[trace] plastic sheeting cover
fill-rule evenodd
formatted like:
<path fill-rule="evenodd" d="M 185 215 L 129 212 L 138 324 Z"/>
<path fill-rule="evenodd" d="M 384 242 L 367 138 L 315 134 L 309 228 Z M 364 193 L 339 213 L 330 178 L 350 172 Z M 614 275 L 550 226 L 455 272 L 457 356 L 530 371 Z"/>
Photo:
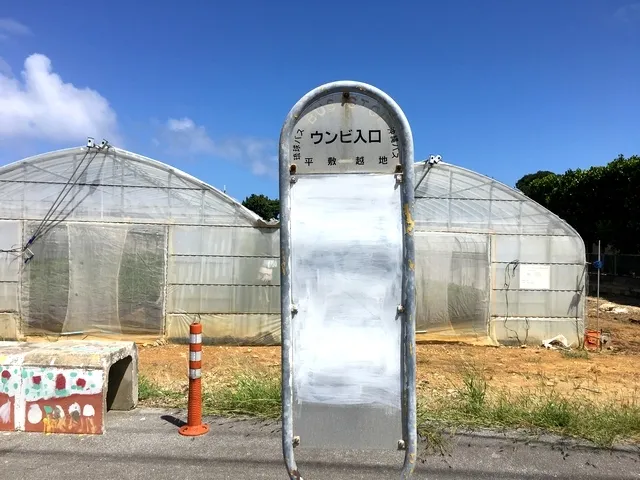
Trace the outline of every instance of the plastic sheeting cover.
<path fill-rule="evenodd" d="M 212 226 L 190 227 L 172 227 L 170 235 L 170 253 L 168 271 L 167 314 L 233 315 L 252 315 L 256 320 L 255 329 L 248 338 L 264 334 L 258 316 L 280 314 L 278 243 L 278 231 L 274 229 L 260 229 L 248 227 L 216 227 Z"/>
<path fill-rule="evenodd" d="M 280 313 L 276 314 L 259 314 L 255 315 L 247 314 L 168 314 L 166 322 L 166 336 L 170 341 L 178 343 L 185 343 L 189 341 L 190 324 L 196 320 L 203 326 L 203 343 L 208 344 L 241 345 L 279 345 L 281 340 L 281 330 Z"/>
<path fill-rule="evenodd" d="M 397 307 L 401 303 L 402 235 L 400 193 L 393 175 L 316 175 L 300 177 L 291 189 L 292 298 L 299 311 L 292 319 L 294 404 L 293 408 L 296 430 L 306 446 L 343 444 L 353 449 L 359 446 L 393 448 L 401 436 L 401 341 L 401 323 L 397 316 Z"/>
<path fill-rule="evenodd" d="M 584 243 L 573 228 L 552 213 L 515 190 L 483 175 L 452 165 L 442 163 L 431 167 L 423 162 L 415 166 L 417 188 L 415 209 L 416 245 L 417 327 L 426 333 L 419 336 L 418 340 L 451 340 L 475 343 L 520 342 L 524 339 L 536 343 L 562 332 L 573 342 L 579 342 L 582 335 L 576 325 L 584 324 L 586 283 Z M 522 282 L 522 269 L 536 269 L 536 265 L 545 266 L 538 274 L 545 275 L 534 289 Z"/>
<path fill-rule="evenodd" d="M 20 223 L 15 221 L 0 221 L 0 228 L 0 264 L 0 312 L 18 312 L 18 291 L 20 270 L 22 263 L 22 256 L 12 251 L 21 244 L 21 236 Z"/>
<path fill-rule="evenodd" d="M 115 148 L 104 151 L 89 151 L 83 147 L 40 155 L 0 169 L 0 248 L 5 249 L 22 246 L 40 225 L 44 234 L 29 247 L 35 256 L 27 265 L 10 253 L 0 257 L 0 311 L 17 312 L 20 334 L 55 336 L 60 335 L 161 336 L 167 333 L 164 320 L 200 315 L 221 319 L 217 333 L 229 331 L 225 325 L 231 319 L 239 319 L 235 335 L 272 342 L 277 329 L 272 324 L 279 304 L 277 267 L 272 267 L 278 254 L 276 229 L 254 229 L 258 217 L 227 196 L 198 180 L 158 162 Z M 42 223 L 56 200 L 60 201 L 48 220 Z"/>
<path fill-rule="evenodd" d="M 427 163 L 416 164 L 414 170 L 418 186 L 416 192 L 415 214 L 416 228 L 425 230 L 446 231 L 458 231 L 484 233 L 535 234 L 547 234 L 576 236 L 575 231 L 559 218 L 515 190 L 488 177 L 456 166 L 442 163 L 431 167 Z"/>
<path fill-rule="evenodd" d="M 0 169 L 0 218 L 40 220 L 45 216 L 70 178 L 72 186 L 54 215 L 55 220 L 93 220 L 98 222 L 121 221 L 144 223 L 166 223 L 248 225 L 254 222 L 257 216 L 229 197 L 192 177 L 153 160 L 122 150 L 113 148 L 103 151 L 89 151 L 85 148 L 77 148 L 46 154 Z"/>
<path fill-rule="evenodd" d="M 56 226 L 32 245 L 34 257 L 23 269 L 22 309 L 25 320 L 24 334 L 56 334 L 60 335 L 102 332 L 108 334 L 163 334 L 162 310 L 164 277 L 165 226 L 149 226 L 65 223 Z M 29 228 L 29 234 L 37 227 L 33 223 Z"/>
<path fill-rule="evenodd" d="M 419 273 L 416 277 L 417 311 L 416 327 L 418 332 L 427 332 L 419 338 L 428 339 L 453 340 L 484 344 L 489 343 L 488 321 L 489 307 L 489 241 L 487 235 L 477 235 L 446 233 L 416 232 L 415 236 L 416 254 L 416 269 Z"/>
<path fill-rule="evenodd" d="M 279 269 L 274 264 L 279 256 L 277 228 L 255 228 L 255 216 L 222 193 L 163 164 L 116 148 L 95 155 L 81 178 L 49 222 L 47 235 L 32 245 L 34 259 L 26 265 L 13 253 L 0 254 L 0 310 L 17 319 L 20 334 L 78 334 L 168 336 L 176 339 L 189 320 L 197 316 L 211 323 L 211 334 L 235 343 L 272 343 L 279 338 Z M 416 240 L 417 323 L 430 339 L 459 340 L 484 343 L 513 338 L 531 338 L 544 330 L 544 339 L 562 332 L 573 342 L 582 336 L 574 326 L 584 324 L 586 281 L 584 242 L 568 224 L 513 189 L 480 174 L 443 162 L 431 168 L 422 163 L 415 166 L 417 188 L 415 208 Z M 38 156 L 0 169 L 0 250 L 9 250 L 24 243 L 43 218 L 87 151 L 83 147 Z M 548 290 L 520 289 L 521 272 L 518 267 L 508 279 L 505 266 L 513 262 L 549 265 Z"/>

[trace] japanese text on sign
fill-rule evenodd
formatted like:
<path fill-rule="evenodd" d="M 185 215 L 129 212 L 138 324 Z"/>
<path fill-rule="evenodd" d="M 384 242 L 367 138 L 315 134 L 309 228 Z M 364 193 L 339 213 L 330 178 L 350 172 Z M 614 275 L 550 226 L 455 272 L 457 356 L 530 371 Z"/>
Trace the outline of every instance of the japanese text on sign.
<path fill-rule="evenodd" d="M 314 157 L 302 157 L 301 148 L 301 141 L 304 135 L 304 130 L 299 129 L 296 131 L 295 142 L 292 148 L 293 154 L 293 162 L 297 163 L 303 160 L 306 165 L 311 165 L 314 161 Z M 357 143 L 360 140 L 365 143 L 381 143 L 381 130 L 369 130 L 368 135 L 369 141 L 367 142 L 363 137 L 361 130 L 357 130 L 359 135 L 353 143 Z M 393 129 L 387 129 L 392 138 L 392 159 L 399 159 L 399 150 L 397 144 L 397 137 Z M 340 143 L 351 143 L 350 137 L 352 130 L 349 130 L 348 134 L 340 131 Z M 388 165 L 389 160 L 387 156 L 381 155 L 377 159 L 373 158 L 369 160 L 377 161 L 381 165 Z M 321 143 L 324 135 L 316 131 L 310 134 L 311 139 L 321 137 L 319 141 L 313 141 L 314 146 Z M 330 156 L 326 158 L 327 166 L 337 167 L 337 157 Z M 355 156 L 355 165 L 365 165 L 365 156 Z M 331 145 L 338 137 L 337 132 L 331 140 L 324 142 Z M 333 134 L 326 132 L 327 138 Z M 395 138 L 395 144 L 393 143 Z"/>
<path fill-rule="evenodd" d="M 378 128 L 377 130 L 368 130 L 368 143 L 381 143 L 381 132 Z M 352 128 L 347 132 L 340 131 L 339 135 L 340 137 L 340 143 L 352 143 Z M 324 133 L 316 131 L 310 134 L 311 139 L 315 145 L 316 145 L 323 141 Z M 336 141 L 338 137 L 338 133 L 333 134 L 333 138 L 331 132 L 326 132 L 326 144 L 330 144 Z M 353 143 L 357 143 L 360 141 L 367 143 L 367 141 L 363 135 L 362 130 L 358 128 L 357 133 L 357 137 Z M 315 136 L 317 140 L 313 140 Z M 331 136 L 331 140 L 328 140 Z"/>
<path fill-rule="evenodd" d="M 400 162 L 399 139 L 388 115 L 380 114 L 382 108 L 372 100 L 357 94 L 351 94 L 349 103 L 342 101 L 341 94 L 334 94 L 318 102 L 302 115 L 295 128 L 290 148 L 290 161 L 296 165 L 298 174 L 313 173 L 347 173 L 366 172 L 391 173 Z"/>

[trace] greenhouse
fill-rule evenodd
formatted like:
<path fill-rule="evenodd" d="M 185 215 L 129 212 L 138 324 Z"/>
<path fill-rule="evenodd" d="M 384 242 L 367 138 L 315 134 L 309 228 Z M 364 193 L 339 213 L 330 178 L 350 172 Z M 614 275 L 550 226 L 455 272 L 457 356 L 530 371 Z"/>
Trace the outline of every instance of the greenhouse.
<path fill-rule="evenodd" d="M 415 196 L 417 312 L 417 331 L 427 333 L 425 338 L 494 344 L 537 344 L 562 334 L 573 345 L 581 344 L 584 333 L 587 273 L 584 242 L 576 231 L 560 218 L 516 190 L 485 176 L 453 165 L 426 161 L 415 164 Z"/>
<path fill-rule="evenodd" d="M 0 312 L 0 338 L 45 337 L 130 337 L 141 341 L 163 337 L 173 340 L 188 340 L 190 322 L 199 320 L 209 341 L 227 342 L 276 343 L 279 337 L 278 238 L 277 225 L 269 224 L 220 191 L 184 173 L 156 161 L 112 147 L 81 147 L 40 155 L 0 168 Z"/>
<path fill-rule="evenodd" d="M 111 146 L 94 146 L 68 149 L 32 157 L 0 168 L 0 339 L 35 337 L 48 338 L 126 337 L 142 342 L 163 338 L 178 342 L 187 342 L 190 322 L 201 321 L 207 343 L 250 344 L 279 344 L 280 337 L 279 247 L 278 224 L 265 221 L 219 190 L 168 165 Z M 581 341 L 584 328 L 586 277 L 584 244 L 578 234 L 561 219 L 513 189 L 479 174 L 448 164 L 423 162 L 415 164 L 416 200 L 415 208 L 417 304 L 417 326 L 421 338 L 490 344 L 505 343 L 537 343 L 562 333 L 573 345 Z"/>

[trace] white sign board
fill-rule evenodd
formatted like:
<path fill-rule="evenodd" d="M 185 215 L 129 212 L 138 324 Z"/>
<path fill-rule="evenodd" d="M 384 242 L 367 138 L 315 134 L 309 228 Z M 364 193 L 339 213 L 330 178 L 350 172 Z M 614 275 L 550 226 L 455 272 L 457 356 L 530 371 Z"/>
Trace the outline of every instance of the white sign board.
<path fill-rule="evenodd" d="M 525 290 L 550 290 L 550 265 L 519 264 L 519 284 L 520 282 L 519 288 Z"/>
<path fill-rule="evenodd" d="M 401 436 L 401 324 L 397 319 L 397 308 L 402 302 L 402 219 L 401 194 L 394 176 L 400 161 L 398 138 L 390 118 L 376 101 L 362 94 L 336 92 L 310 104 L 296 123 L 290 148 L 291 163 L 295 166 L 296 181 L 291 187 L 291 214 L 292 297 L 298 309 L 292 328 L 294 361 L 293 376 L 294 397 L 293 410 L 298 432 L 308 446 L 393 447 Z M 357 439 L 353 437 L 352 431 L 361 432 Z"/>
<path fill-rule="evenodd" d="M 294 396 L 293 410 L 297 434 L 306 440 L 302 446 L 326 446 L 350 448 L 394 448 L 401 436 L 401 323 L 397 317 L 397 308 L 402 302 L 402 229 L 400 193 L 391 175 L 317 175 L 300 177 L 292 189 L 291 229 L 292 295 L 298 311 L 292 324 L 294 363 L 293 374 Z"/>
<path fill-rule="evenodd" d="M 293 452 L 294 447 L 324 447 L 405 449 L 404 478 L 409 478 L 414 467 L 417 450 L 415 371 L 415 263 L 412 214 L 414 194 L 413 175 L 413 142 L 408 122 L 397 104 L 383 92 L 367 84 L 344 81 L 319 86 L 300 99 L 288 114 L 280 137 L 280 214 L 282 341 L 283 452 L 290 479 L 300 479 Z"/>

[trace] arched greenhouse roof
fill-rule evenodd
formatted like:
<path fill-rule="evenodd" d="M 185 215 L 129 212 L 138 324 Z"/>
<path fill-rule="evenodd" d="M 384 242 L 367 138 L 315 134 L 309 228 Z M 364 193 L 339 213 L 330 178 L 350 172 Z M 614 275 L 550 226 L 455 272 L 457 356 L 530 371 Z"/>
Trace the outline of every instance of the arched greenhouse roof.
<path fill-rule="evenodd" d="M 576 237 L 583 243 L 578 232 L 561 218 L 517 190 L 482 174 L 454 165 L 442 162 L 431 166 L 427 160 L 414 164 L 415 186 L 415 218 L 417 228 L 480 233 L 546 235 Z"/>
<path fill-rule="evenodd" d="M 49 210 L 52 204 L 58 200 L 65 219 L 78 221 L 133 222 L 137 223 L 212 224 L 258 226 L 273 226 L 232 198 L 214 187 L 176 168 L 144 156 L 114 147 L 101 148 L 84 146 L 50 152 L 26 158 L 0 168 L 0 217 L 4 219 L 41 219 Z M 60 191 L 73 187 L 63 200 L 59 199 Z"/>

